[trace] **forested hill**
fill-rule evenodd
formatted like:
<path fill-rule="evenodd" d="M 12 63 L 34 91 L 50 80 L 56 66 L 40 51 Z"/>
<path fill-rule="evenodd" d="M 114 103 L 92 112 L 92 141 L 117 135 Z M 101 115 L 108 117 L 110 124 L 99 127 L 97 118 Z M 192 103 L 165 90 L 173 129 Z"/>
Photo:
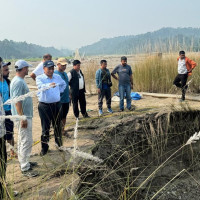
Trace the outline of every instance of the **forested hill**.
<path fill-rule="evenodd" d="M 176 52 L 182 49 L 189 51 L 195 51 L 195 52 L 200 50 L 200 28 L 163 28 L 159 30 L 138 35 L 123 36 L 112 38 L 105 38 L 91 45 L 85 46 L 80 48 L 80 52 L 86 55 L 101 55 L 124 54 L 142 53 L 159 52 Z"/>
<path fill-rule="evenodd" d="M 59 50 L 53 47 L 43 47 L 39 45 L 31 44 L 29 44 L 25 42 L 17 42 L 10 40 L 2 40 L 4 41 L 0 41 L 0 57 L 7 59 L 32 58 L 36 58 L 40 57 L 45 54 L 48 53 L 52 54 L 53 57 L 63 56 L 67 56 L 72 55 L 72 51 L 71 51 L 67 49 Z"/>

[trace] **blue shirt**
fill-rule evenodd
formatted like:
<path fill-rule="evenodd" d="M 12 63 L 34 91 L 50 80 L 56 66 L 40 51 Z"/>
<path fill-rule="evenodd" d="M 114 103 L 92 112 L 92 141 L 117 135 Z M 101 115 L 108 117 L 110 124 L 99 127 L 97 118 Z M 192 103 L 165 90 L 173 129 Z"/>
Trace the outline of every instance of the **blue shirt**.
<path fill-rule="evenodd" d="M 4 103 L 8 100 L 10 99 L 9 94 L 9 88 L 6 80 L 4 79 L 2 83 L 0 80 L 0 93 L 2 97 L 3 103 Z M 11 105 L 5 105 L 3 106 L 4 110 L 5 111 L 10 111 L 11 109 Z"/>
<path fill-rule="evenodd" d="M 63 93 L 66 87 L 66 83 L 65 82 L 59 75 L 55 74 L 53 74 L 52 78 L 49 78 L 46 74 L 42 74 L 42 75 L 37 76 L 36 80 L 36 84 L 38 87 L 38 89 L 41 89 L 47 87 L 52 83 L 60 84 L 54 88 L 51 88 L 42 92 L 39 92 L 38 94 L 38 98 L 39 102 L 48 103 L 53 103 L 60 102 L 60 94 Z"/>
<path fill-rule="evenodd" d="M 10 95 L 11 99 L 28 93 L 29 91 L 29 89 L 25 81 L 21 77 L 15 76 L 12 80 L 10 86 Z M 29 118 L 32 118 L 33 116 L 33 106 L 32 99 L 31 97 L 27 97 L 27 98 L 20 102 L 22 103 L 23 114 Z M 11 104 L 11 109 L 12 115 L 18 115 L 15 105 L 16 104 Z"/>
<path fill-rule="evenodd" d="M 69 84 L 68 77 L 66 72 L 60 72 L 57 70 L 55 70 L 54 73 L 60 75 L 63 80 L 65 81 L 66 85 L 66 87 L 63 93 L 61 93 L 61 98 L 60 102 L 63 103 L 69 103 L 70 102 L 69 93 Z"/>

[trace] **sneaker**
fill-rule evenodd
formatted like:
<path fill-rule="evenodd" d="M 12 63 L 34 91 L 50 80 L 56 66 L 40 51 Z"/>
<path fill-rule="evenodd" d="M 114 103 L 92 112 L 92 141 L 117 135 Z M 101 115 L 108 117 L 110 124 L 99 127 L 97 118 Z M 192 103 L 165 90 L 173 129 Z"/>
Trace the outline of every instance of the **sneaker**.
<path fill-rule="evenodd" d="M 22 170 L 22 175 L 26 177 L 30 177 L 29 178 L 38 176 L 39 174 L 36 172 L 32 172 L 32 168 L 27 169 L 29 170 L 23 171 Z"/>
<path fill-rule="evenodd" d="M 110 108 L 108 108 L 107 112 L 109 113 L 113 113 L 113 110 Z"/>
<path fill-rule="evenodd" d="M 102 116 L 103 114 L 103 113 L 102 109 L 99 109 L 99 116 Z"/>
<path fill-rule="evenodd" d="M 36 162 L 29 162 L 30 164 L 31 169 L 32 168 L 38 166 L 38 163 Z"/>
<path fill-rule="evenodd" d="M 119 112 L 123 112 L 124 110 L 125 109 L 120 109 Z"/>

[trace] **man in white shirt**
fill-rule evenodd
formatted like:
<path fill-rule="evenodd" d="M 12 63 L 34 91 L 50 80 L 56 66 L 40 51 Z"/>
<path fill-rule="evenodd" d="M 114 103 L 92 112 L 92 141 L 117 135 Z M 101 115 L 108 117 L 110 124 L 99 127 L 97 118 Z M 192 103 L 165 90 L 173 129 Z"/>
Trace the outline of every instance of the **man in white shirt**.
<path fill-rule="evenodd" d="M 43 66 L 43 64 L 45 61 L 52 60 L 52 55 L 48 54 L 45 54 L 43 57 L 43 61 L 40 63 L 38 65 L 33 71 L 30 75 L 30 76 L 34 81 L 36 78 L 36 77 L 44 73 Z"/>
<path fill-rule="evenodd" d="M 79 118 L 79 114 L 78 101 L 79 103 L 81 112 L 84 118 L 88 118 L 89 117 L 86 111 L 86 106 L 85 91 L 86 93 L 85 87 L 85 83 L 84 76 L 81 70 L 80 69 L 81 62 L 78 60 L 74 60 L 73 65 L 73 69 L 69 72 L 67 73 L 70 87 L 70 97 L 72 101 L 74 114 L 76 118 Z"/>
<path fill-rule="evenodd" d="M 180 51 L 179 54 L 179 58 L 177 59 L 178 63 L 178 74 L 175 79 L 173 83 L 175 85 L 179 88 L 181 88 L 182 92 L 182 96 L 180 100 L 181 102 L 185 100 L 185 97 L 186 91 L 188 87 L 187 83 L 188 75 L 189 77 L 192 73 L 192 70 L 196 67 L 196 63 L 185 56 L 185 52 L 184 51 Z"/>

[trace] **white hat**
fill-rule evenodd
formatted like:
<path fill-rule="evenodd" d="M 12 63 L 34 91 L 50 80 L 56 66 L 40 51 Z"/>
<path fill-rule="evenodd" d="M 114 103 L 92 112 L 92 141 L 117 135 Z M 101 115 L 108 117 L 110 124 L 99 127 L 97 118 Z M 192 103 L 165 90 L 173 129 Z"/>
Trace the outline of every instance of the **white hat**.
<path fill-rule="evenodd" d="M 15 68 L 17 69 L 21 69 L 25 67 L 30 67 L 33 65 L 28 64 L 26 61 L 22 60 L 18 60 L 15 64 Z"/>

